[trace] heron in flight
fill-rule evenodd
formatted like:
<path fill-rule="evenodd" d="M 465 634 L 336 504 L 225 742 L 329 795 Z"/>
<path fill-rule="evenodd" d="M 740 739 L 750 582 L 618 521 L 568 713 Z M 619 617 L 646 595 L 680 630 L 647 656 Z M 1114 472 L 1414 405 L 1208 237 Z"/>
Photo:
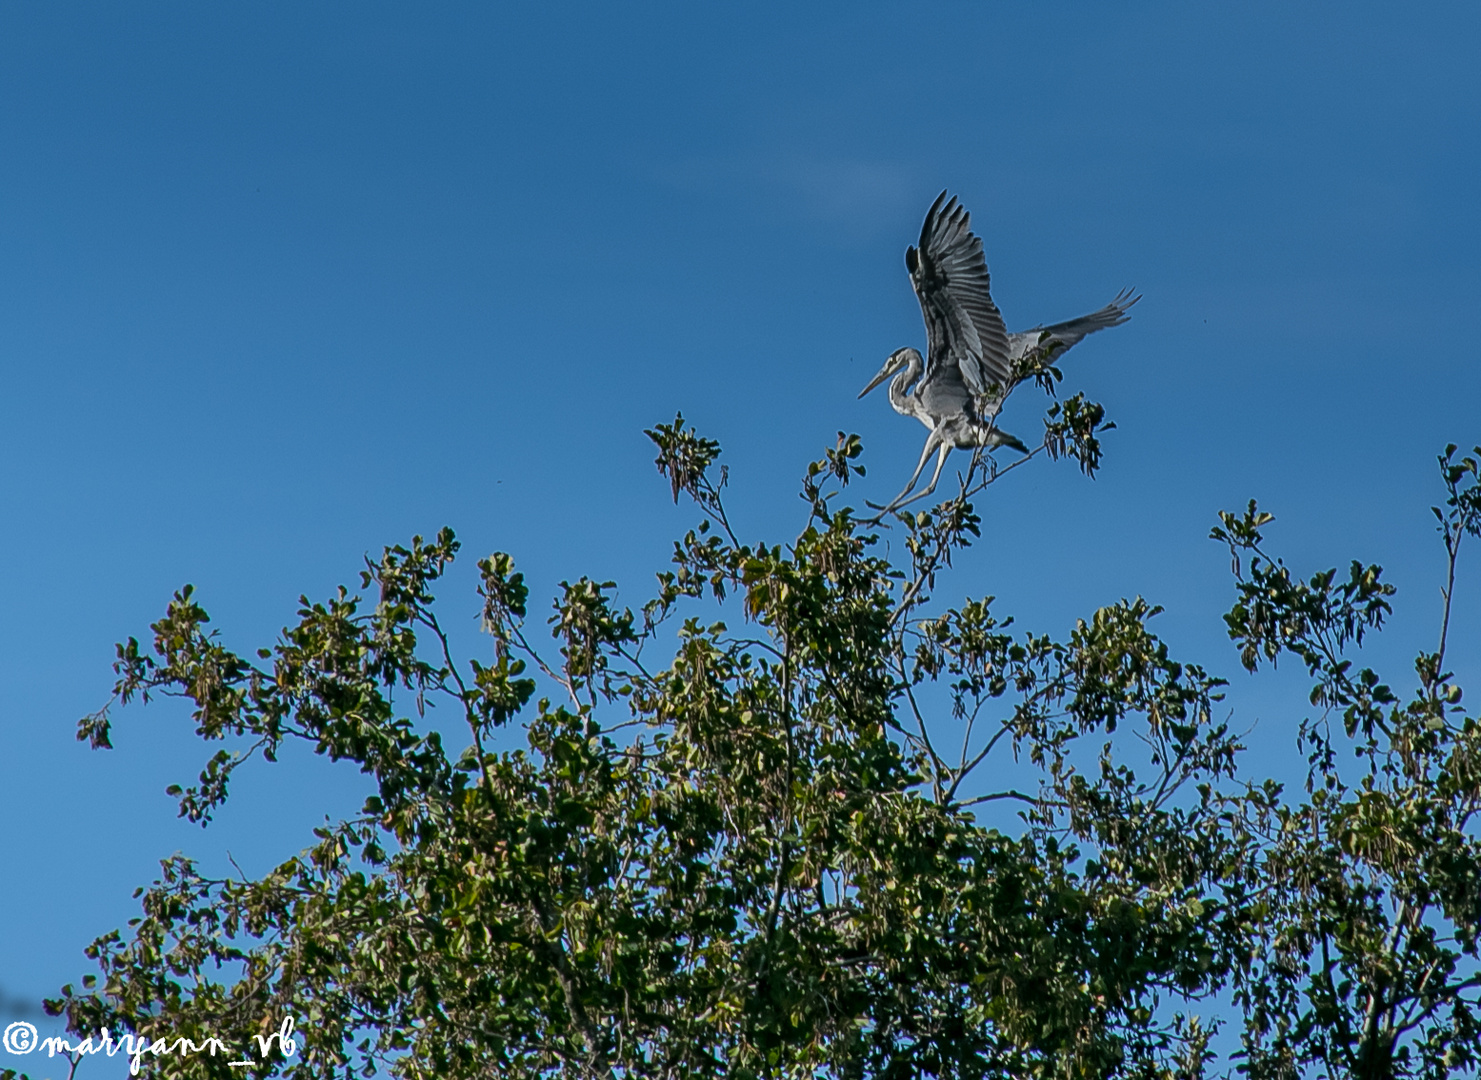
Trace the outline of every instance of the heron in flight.
<path fill-rule="evenodd" d="M 907 248 L 906 265 L 924 317 L 928 346 L 927 359 L 911 346 L 894 351 L 858 397 L 862 398 L 890 376 L 889 401 L 897 413 L 919 419 L 930 432 L 914 473 L 901 493 L 881 510 L 882 515 L 933 493 L 951 449 L 991 449 L 1004 445 L 1028 454 L 1022 441 L 995 426 L 996 416 L 1012 387 L 1042 368 L 1043 364 L 1093 332 L 1126 322 L 1128 309 L 1140 298 L 1126 289 L 1102 309 L 1070 321 L 1009 334 L 989 291 L 990 282 L 981 239 L 970 231 L 970 215 L 954 197 L 948 201 L 944 190 L 929 208 L 917 247 Z M 938 455 L 932 478 L 924 490 L 910 496 L 933 452 Z"/>

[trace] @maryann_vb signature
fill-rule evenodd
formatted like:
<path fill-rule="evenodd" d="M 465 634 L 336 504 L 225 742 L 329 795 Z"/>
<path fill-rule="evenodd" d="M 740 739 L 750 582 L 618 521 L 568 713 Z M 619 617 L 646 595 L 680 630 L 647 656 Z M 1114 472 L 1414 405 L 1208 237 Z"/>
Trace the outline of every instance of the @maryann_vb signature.
<path fill-rule="evenodd" d="M 110 1058 L 122 1051 L 130 1062 L 130 1075 L 138 1075 L 145 1054 L 156 1057 L 187 1056 L 204 1053 L 229 1055 L 234 1052 L 213 1035 L 198 1043 L 185 1037 L 170 1038 L 125 1034 L 113 1038 L 106 1027 L 101 1033 L 74 1044 L 60 1037 L 40 1039 L 34 1025 L 23 1021 L 10 1024 L 4 1031 L 3 1049 L 16 1054 L 26 1054 L 43 1047 L 49 1058 L 60 1053 L 70 1057 L 104 1053 Z M 286 1058 L 297 1055 L 298 1043 L 293 1037 L 294 1019 L 286 1017 L 277 1031 L 266 1036 L 254 1035 L 260 1059 L 267 1059 L 275 1049 Z M 251 1066 L 254 1062 L 245 1056 L 227 1063 L 232 1067 Z"/>

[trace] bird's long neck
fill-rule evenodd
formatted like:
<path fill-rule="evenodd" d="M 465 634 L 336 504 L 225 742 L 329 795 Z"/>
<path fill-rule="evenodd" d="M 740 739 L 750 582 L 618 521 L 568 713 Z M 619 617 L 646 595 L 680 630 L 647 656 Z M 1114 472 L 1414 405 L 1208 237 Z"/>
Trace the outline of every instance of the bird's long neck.
<path fill-rule="evenodd" d="M 919 411 L 919 402 L 909 392 L 911 385 L 919 378 L 922 368 L 918 360 L 912 357 L 904 370 L 897 374 L 891 381 L 888 388 L 890 404 L 897 413 L 908 416 L 916 416 Z"/>

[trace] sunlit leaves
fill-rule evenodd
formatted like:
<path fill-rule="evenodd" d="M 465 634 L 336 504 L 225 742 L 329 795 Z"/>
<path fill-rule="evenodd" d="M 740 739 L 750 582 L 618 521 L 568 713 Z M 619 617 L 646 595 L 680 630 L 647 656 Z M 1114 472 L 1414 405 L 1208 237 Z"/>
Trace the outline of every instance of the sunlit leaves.
<path fill-rule="evenodd" d="M 1417 685 L 1407 703 L 1370 668 L 1357 668 L 1348 654 L 1388 618 L 1393 587 L 1380 580 L 1379 568 L 1353 561 L 1344 580 L 1330 569 L 1301 580 L 1265 551 L 1261 529 L 1273 519 L 1251 503 L 1243 515 L 1223 514 L 1212 536 L 1230 546 L 1240 598 L 1225 620 L 1249 670 L 1289 652 L 1299 658 L 1313 680 L 1309 703 L 1321 711 L 1299 723 L 1300 742 L 1308 749 L 1307 801 L 1265 806 L 1261 876 L 1268 881 L 1260 943 L 1239 980 L 1236 999 L 1246 1016 L 1241 1070 L 1254 1078 L 1285 1077 L 1311 1069 L 1326 1075 L 1438 1078 L 1474 1068 L 1481 1030 L 1481 969 L 1476 960 L 1481 924 L 1481 846 L 1475 820 L 1481 805 L 1481 731 L 1460 706 L 1461 692 L 1445 665 L 1456 561 L 1463 536 L 1476 534 L 1477 472 L 1474 458 L 1456 459 L 1453 445 L 1439 459 L 1447 507 L 1434 509 L 1448 559 L 1439 648 L 1416 656 Z"/>
<path fill-rule="evenodd" d="M 1316 782 L 1306 804 L 1288 803 L 1275 783 L 1245 784 L 1217 678 L 1175 658 L 1153 630 L 1159 608 L 1139 598 L 1103 606 L 1061 634 L 1022 631 L 987 598 L 941 606 L 931 594 L 983 525 L 972 501 L 1013 470 L 975 455 L 952 497 L 891 519 L 893 544 L 855 519 L 844 488 L 863 473 L 860 441 L 843 432 L 803 476 L 806 519 L 790 543 L 740 544 L 726 516 L 718 445 L 676 421 L 649 431 L 675 499 L 687 494 L 699 512 L 645 604 L 626 607 L 612 581 L 562 581 L 545 635 L 526 636 L 530 589 L 507 553 L 478 562 L 478 597 L 455 617 L 479 617 L 490 642 L 473 657 L 457 656 L 433 594 L 459 553 L 451 530 L 368 559 L 359 588 L 301 604 L 275 643 L 245 655 L 226 648 L 190 588 L 174 596 L 148 645 L 118 646 L 116 699 L 181 696 L 212 750 L 195 786 L 172 788 L 185 815 L 203 822 L 220 809 L 243 765 L 298 745 L 364 772 L 374 784 L 359 816 L 316 829 L 311 846 L 259 878 L 209 878 L 186 856 L 166 860 L 129 928 L 93 942 L 100 980 L 53 1002 L 74 1031 L 158 1029 L 244 1040 L 293 1015 L 307 1050 L 283 1074 L 326 1080 L 383 1071 L 420 1077 L 1197 1077 L 1210 1062 L 1214 1026 L 1188 1014 L 1190 1004 L 1233 983 L 1249 1018 L 1245 1066 L 1260 1077 L 1358 1045 L 1355 1011 L 1371 987 L 1406 988 L 1420 1015 L 1400 1052 L 1435 1076 L 1475 1061 L 1475 1027 L 1466 996 L 1481 918 L 1481 871 L 1468 817 L 1481 798 L 1481 738 L 1440 649 L 1418 657 L 1419 692 L 1408 702 L 1342 654 L 1385 621 L 1393 591 L 1373 566 L 1296 578 L 1261 547 L 1269 514 L 1224 515 L 1215 534 L 1236 556 L 1238 602 L 1227 623 L 1251 668 L 1294 653 L 1314 677 L 1317 716 L 1301 727 Z M 1050 407 L 1046 445 L 1095 472 L 1105 415 L 1078 395 Z M 1474 531 L 1476 467 L 1450 452 L 1442 461 L 1449 499 L 1438 515 L 1451 554 Z M 1339 773 L 1326 715 L 1336 711 L 1367 768 L 1355 783 Z M 106 748 L 112 736 L 107 709 L 82 721 L 78 736 Z M 978 819 L 993 804 L 1014 810 L 993 828 Z M 202 1061 L 199 1076 L 241 1075 Z"/>
<path fill-rule="evenodd" d="M 1087 476 L 1093 476 L 1100 466 L 1102 458 L 1100 435 L 1116 426 L 1106 420 L 1103 406 L 1086 399 L 1083 394 L 1077 394 L 1061 402 L 1056 402 L 1049 407 L 1045 421 L 1044 444 L 1053 458 L 1068 457 L 1074 460 Z"/>

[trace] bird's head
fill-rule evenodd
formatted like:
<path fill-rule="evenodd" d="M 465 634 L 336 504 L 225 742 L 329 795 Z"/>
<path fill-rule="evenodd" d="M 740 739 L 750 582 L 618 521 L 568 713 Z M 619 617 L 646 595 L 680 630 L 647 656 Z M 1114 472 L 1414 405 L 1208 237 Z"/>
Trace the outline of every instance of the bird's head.
<path fill-rule="evenodd" d="M 923 366 L 923 361 L 919 351 L 911 347 L 898 349 L 889 356 L 882 367 L 860 393 L 857 397 L 862 398 L 887 379 L 898 372 L 912 365 L 919 371 Z"/>

